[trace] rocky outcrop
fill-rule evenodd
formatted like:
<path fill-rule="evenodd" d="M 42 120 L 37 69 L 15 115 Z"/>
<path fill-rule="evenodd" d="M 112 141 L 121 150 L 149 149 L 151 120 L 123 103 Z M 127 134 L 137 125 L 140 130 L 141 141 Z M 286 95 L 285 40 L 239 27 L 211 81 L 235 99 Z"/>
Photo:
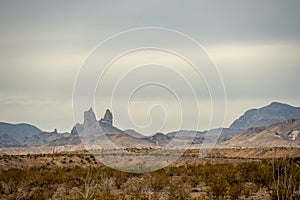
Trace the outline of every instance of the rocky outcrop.
<path fill-rule="evenodd" d="M 84 112 L 84 121 L 83 125 L 86 127 L 88 127 L 96 123 L 97 122 L 95 114 L 92 109 L 91 107 L 89 110 Z"/>
<path fill-rule="evenodd" d="M 113 118 L 113 116 L 110 110 L 108 109 L 107 109 L 104 116 L 100 121 L 100 123 L 102 123 L 107 124 L 112 126 Z"/>
<path fill-rule="evenodd" d="M 231 124 L 230 128 L 241 129 L 247 129 L 251 127 L 262 126 L 268 126 L 275 123 L 291 119 L 296 119 L 300 118 L 300 107 L 294 107 L 286 104 L 275 102 L 274 102 L 269 105 L 258 109 L 252 109 L 245 112 L 240 118 L 236 120 Z"/>
<path fill-rule="evenodd" d="M 76 124 L 72 129 L 71 132 L 71 136 L 78 136 L 78 132 L 81 132 L 83 130 L 83 126 L 81 124 L 77 123 Z"/>
<path fill-rule="evenodd" d="M 112 125 L 113 117 L 113 116 L 109 109 L 107 109 L 103 117 L 98 121 L 97 122 L 96 116 L 91 107 L 89 110 L 84 112 L 84 121 L 82 125 L 78 123 L 72 128 L 71 132 L 71 136 L 76 136 L 80 135 L 81 136 L 85 136 L 89 137 L 94 136 L 101 134 L 117 134 L 121 132 L 122 131 L 116 128 Z"/>

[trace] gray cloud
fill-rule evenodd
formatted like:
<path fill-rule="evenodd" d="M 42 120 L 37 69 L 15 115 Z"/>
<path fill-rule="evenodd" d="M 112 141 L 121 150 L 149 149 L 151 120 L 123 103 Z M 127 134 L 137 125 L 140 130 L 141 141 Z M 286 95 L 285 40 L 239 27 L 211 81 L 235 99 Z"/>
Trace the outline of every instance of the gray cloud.
<path fill-rule="evenodd" d="M 230 108 L 227 115 L 226 125 L 247 107 L 257 106 L 266 104 L 273 100 L 279 100 L 298 105 L 300 97 L 297 87 L 300 83 L 298 76 L 299 72 L 300 32 L 299 20 L 300 16 L 300 0 L 269 0 L 187 1 L 118 1 L 37 1 L 29 0 L 27 1 L 0 1 L 0 92 L 1 104 L 0 120 L 13 122 L 26 121 L 37 124 L 46 129 L 50 130 L 56 127 L 62 130 L 69 130 L 73 124 L 71 109 L 71 103 L 73 84 L 78 70 L 85 57 L 94 46 L 111 35 L 127 29 L 146 26 L 157 26 L 175 29 L 191 36 L 204 46 L 219 68 L 226 87 Z M 59 118 L 55 115 L 65 108 L 69 114 L 62 114 Z M 184 44 L 174 44 L 189 49 Z M 102 113 L 105 108 L 101 108 L 97 113 Z M 110 52 L 118 47 L 111 47 Z M 45 113 L 44 117 L 40 117 L 41 113 Z M 42 102 L 47 103 L 46 107 Z"/>

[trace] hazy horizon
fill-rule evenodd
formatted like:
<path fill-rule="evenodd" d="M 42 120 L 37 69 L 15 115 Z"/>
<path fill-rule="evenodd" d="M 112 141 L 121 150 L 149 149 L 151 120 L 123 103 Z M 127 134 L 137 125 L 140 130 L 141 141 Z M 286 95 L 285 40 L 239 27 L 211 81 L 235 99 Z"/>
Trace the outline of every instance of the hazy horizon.
<path fill-rule="evenodd" d="M 225 86 L 227 99 L 226 114 L 224 126 L 227 127 L 248 109 L 263 107 L 275 101 L 289 104 L 295 106 L 300 107 L 299 79 L 300 65 L 300 28 L 299 24 L 300 14 L 300 1 L 290 0 L 285 1 L 275 0 L 251 0 L 244 1 L 232 0 L 224 2 L 206 1 L 190 1 L 184 4 L 179 1 L 123 2 L 88 1 L 58 1 L 44 2 L 28 0 L 30 1 L 0 1 L 0 64 L 1 68 L 0 91 L 0 122 L 18 123 L 22 122 L 33 124 L 43 130 L 50 131 L 56 128 L 60 132 L 70 131 L 74 124 L 72 109 L 72 95 L 74 82 L 81 65 L 92 49 L 106 38 L 119 32 L 138 27 L 162 27 L 177 30 L 190 36 L 203 46 L 220 72 Z M 132 117 L 141 125 L 146 125 L 150 119 L 146 107 L 161 102 L 171 111 L 167 118 L 171 120 L 162 131 L 167 132 L 177 129 L 178 122 L 176 106 L 167 93 L 161 91 L 157 88 L 146 88 L 141 92 L 137 93 L 133 100 L 136 109 L 132 109 Z M 113 66 L 115 70 L 113 74 L 121 73 L 121 69 L 144 62 L 151 56 L 165 63 L 171 64 L 184 71 L 188 69 L 186 65 L 176 58 L 161 52 L 143 51 L 118 60 Z M 200 108 L 203 124 L 209 122 L 210 103 L 209 95 L 203 82 L 199 81 Z M 100 88 L 96 96 L 96 112 L 97 120 L 101 118 L 107 108 L 112 109 L 106 101 L 107 93 Z M 195 50 L 183 44 L 176 44 L 193 54 Z M 125 129 L 130 128 L 128 124 L 123 124 L 118 128 Z M 106 86 L 110 84 L 110 77 L 103 80 Z M 106 53 L 112 53 L 116 47 L 112 46 Z M 193 79 L 193 74 L 187 71 L 188 77 Z M 190 100 L 188 97 L 182 101 L 188 104 Z M 202 125 L 199 130 L 205 129 L 206 125 Z M 115 116 L 117 110 L 111 110 Z M 120 99 L 120 106 L 125 101 Z M 87 110 L 92 105 L 85 105 Z M 158 110 L 158 116 L 162 116 Z M 168 77 L 168 73 L 163 74 Z"/>

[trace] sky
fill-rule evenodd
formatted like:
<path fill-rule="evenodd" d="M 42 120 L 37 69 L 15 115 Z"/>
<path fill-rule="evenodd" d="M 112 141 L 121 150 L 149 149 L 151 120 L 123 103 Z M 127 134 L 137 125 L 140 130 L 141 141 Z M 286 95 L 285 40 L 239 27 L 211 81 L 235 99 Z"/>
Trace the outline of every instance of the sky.
<path fill-rule="evenodd" d="M 35 125 L 44 130 L 70 131 L 74 124 L 72 97 L 74 84 L 84 62 L 95 47 L 109 37 L 123 31 L 140 27 L 161 27 L 178 31 L 189 36 L 201 44 L 218 70 L 223 80 L 226 93 L 226 114 L 223 126 L 228 126 L 248 109 L 265 106 L 274 101 L 279 101 L 300 107 L 299 79 L 300 65 L 300 28 L 299 24 L 300 14 L 300 0 L 276 0 L 178 1 L 77 1 L 55 0 L 51 1 L 31 0 L 24 1 L 18 0 L 5 1 L 0 0 L 0 121 L 15 123 L 25 122 Z M 160 87 L 150 86 L 137 91 L 129 105 L 122 97 L 117 98 L 113 108 L 108 101 L 110 92 L 116 77 L 112 75 L 128 70 L 134 65 L 142 65 L 152 59 L 169 65 L 182 71 L 199 91 L 201 116 L 200 130 L 207 128 L 211 114 L 211 102 L 203 79 L 194 77 L 189 65 L 176 57 L 164 52 L 145 50 L 124 56 L 111 65 L 111 75 L 103 79 L 95 94 L 95 111 L 98 119 L 101 118 L 107 108 L 111 109 L 118 120 L 115 124 L 124 129 L 133 128 L 126 118 L 118 113 L 118 107 L 128 108 L 132 120 L 139 126 L 138 131 L 149 134 L 155 131 L 165 132 L 180 129 L 180 109 L 174 96 Z M 195 49 L 182 43 L 175 43 L 178 47 L 186 48 L 190 54 L 195 54 Z M 190 96 L 179 100 L 192 107 Z M 163 77 L 171 77 L 164 67 L 159 73 Z M 107 54 L 116 51 L 118 45 L 107 48 Z M 152 122 L 158 124 L 156 130 L 146 126 Z M 131 80 L 140 77 L 131 75 Z M 222 125 L 213 123 L 213 128 Z M 191 120 L 194 116 L 190 115 L 186 120 Z M 175 82 L 174 88 L 180 87 Z M 92 105 L 86 105 L 87 109 Z"/>

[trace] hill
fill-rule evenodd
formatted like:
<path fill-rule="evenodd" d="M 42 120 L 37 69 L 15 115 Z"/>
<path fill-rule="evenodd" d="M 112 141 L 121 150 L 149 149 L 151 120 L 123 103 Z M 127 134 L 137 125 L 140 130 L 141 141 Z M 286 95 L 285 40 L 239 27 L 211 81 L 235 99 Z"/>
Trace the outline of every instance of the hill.
<path fill-rule="evenodd" d="M 42 130 L 41 130 L 35 126 L 28 124 L 24 123 L 18 124 L 13 124 L 2 122 L 0 122 L 0 135 L 4 135 L 5 134 L 14 139 L 17 141 L 22 141 L 20 140 L 24 137 L 30 137 L 36 134 L 38 134 L 42 132 Z"/>
<path fill-rule="evenodd" d="M 299 119 L 300 117 L 300 107 L 294 107 L 287 104 L 280 103 L 276 102 L 274 102 L 269 105 L 258 109 L 252 109 L 247 111 L 238 119 L 233 122 L 230 126 L 230 128 L 239 129 L 247 129 L 251 127 L 263 126 L 267 126 L 275 123 L 291 119 Z"/>
<path fill-rule="evenodd" d="M 296 147 L 300 145 L 300 119 L 286 120 L 288 121 L 279 122 L 269 126 L 265 126 L 257 127 L 250 128 L 241 134 L 238 135 L 225 142 L 221 144 L 225 146 L 238 147 L 256 147 L 254 148 L 263 147 L 292 147 L 292 146 Z"/>

